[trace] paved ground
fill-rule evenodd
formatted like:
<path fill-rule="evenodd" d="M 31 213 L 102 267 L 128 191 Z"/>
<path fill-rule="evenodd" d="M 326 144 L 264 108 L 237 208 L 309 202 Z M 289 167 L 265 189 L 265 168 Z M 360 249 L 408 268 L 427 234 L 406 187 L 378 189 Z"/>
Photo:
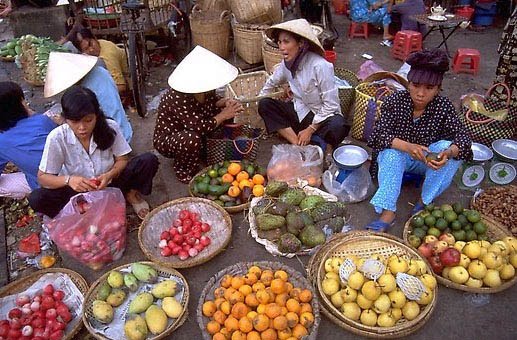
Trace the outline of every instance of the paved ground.
<path fill-rule="evenodd" d="M 517 311 L 517 286 L 493 296 L 475 296 L 440 286 L 437 305 L 431 318 L 425 326 L 409 338 L 416 339 L 490 339 L 515 339 L 517 328 L 514 315 Z M 207 264 L 180 271 L 188 280 L 190 287 L 189 317 L 186 323 L 169 338 L 179 339 L 202 339 L 196 319 L 196 308 L 199 295 L 208 279 L 223 268 L 243 260 L 260 260 L 279 261 L 303 272 L 308 257 L 291 259 L 275 258 L 268 253 L 248 235 L 248 228 L 243 213 L 232 215 L 234 231 L 232 239 L 227 249 Z M 443 93 L 448 96 L 457 104 L 460 96 L 470 91 L 484 92 L 491 83 L 498 57 L 496 50 L 501 32 L 501 22 L 498 28 L 490 28 L 480 33 L 461 29 L 450 40 L 450 47 L 453 52 L 459 47 L 470 47 L 479 49 L 482 55 L 481 70 L 478 76 L 448 74 L 444 80 Z M 387 70 L 396 71 L 402 64 L 390 57 L 388 48 L 380 46 L 381 32 L 376 32 L 367 40 L 358 39 L 348 40 L 345 35 L 350 21 L 341 15 L 335 19 L 341 36 L 336 45 L 338 59 L 335 65 L 356 71 L 365 60 L 361 56 L 364 52 L 374 56 L 374 61 Z M 153 206 L 188 195 L 187 186 L 180 183 L 174 177 L 170 160 L 161 158 L 161 167 L 155 179 L 153 193 L 148 199 Z M 135 133 L 132 144 L 136 153 L 152 150 L 151 138 L 156 116 L 152 115 L 145 119 L 138 118 L 135 114 L 130 114 Z M 405 185 L 399 201 L 396 224 L 389 232 L 400 237 L 411 207 L 408 203 L 416 200 L 419 191 L 411 185 Z M 34 89 L 20 80 L 20 71 L 15 69 L 13 64 L 0 64 L 0 80 L 12 79 L 20 82 L 27 91 L 28 98 L 36 109 L 41 109 L 47 101 L 41 99 L 41 89 Z M 352 339 L 357 337 L 341 329 L 322 316 L 317 339 Z M 367 202 L 350 205 L 353 226 L 363 226 L 375 217 L 372 209 Z M 137 232 L 133 231 L 128 236 L 129 241 L 123 258 L 112 265 L 113 267 L 129 262 L 146 259 L 138 247 Z M 166 87 L 166 80 L 171 71 L 171 66 L 153 69 L 151 83 L 152 95 Z M 472 193 L 458 190 L 454 184 L 438 201 L 468 203 Z M 64 259 L 65 266 L 81 273 L 90 284 L 103 273 L 94 272 L 69 259 Z M 271 146 L 280 142 L 275 137 L 261 142 L 258 163 L 266 166 L 269 160 Z M 426 47 L 432 47 L 438 43 L 438 35 L 428 37 L 425 43 Z M 4 23 L 0 28 L 4 30 L 4 36 L 9 34 Z M 78 338 L 82 339 L 86 337 L 84 330 Z"/>

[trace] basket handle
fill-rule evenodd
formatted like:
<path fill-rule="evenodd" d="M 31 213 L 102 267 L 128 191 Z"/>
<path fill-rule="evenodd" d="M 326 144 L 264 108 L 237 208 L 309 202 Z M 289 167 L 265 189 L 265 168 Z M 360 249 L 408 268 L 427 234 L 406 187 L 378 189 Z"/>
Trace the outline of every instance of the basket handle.
<path fill-rule="evenodd" d="M 507 109 L 509 107 L 511 94 L 509 87 L 504 83 L 497 83 L 493 85 L 486 91 L 485 98 L 489 96 L 490 96 L 494 89 L 498 86 L 502 86 L 505 88 L 507 95 L 506 105 Z M 492 118 L 488 118 L 483 120 L 475 120 L 471 118 L 472 109 L 471 111 L 470 107 L 465 114 L 465 119 L 470 123 L 480 125 L 490 123 L 496 120 Z"/>
<path fill-rule="evenodd" d="M 221 12 L 220 19 L 221 22 L 227 17 L 231 14 L 230 13 L 228 10 L 225 10 Z"/>
<path fill-rule="evenodd" d="M 191 14 L 199 14 L 203 11 L 202 10 L 199 4 L 196 4 L 192 7 Z"/>
<path fill-rule="evenodd" d="M 249 154 L 252 150 L 254 146 L 254 139 L 251 139 L 251 144 L 248 150 L 244 152 L 242 151 L 241 151 L 236 142 L 236 140 L 233 140 L 233 143 L 235 148 L 241 155 L 245 155 Z"/>

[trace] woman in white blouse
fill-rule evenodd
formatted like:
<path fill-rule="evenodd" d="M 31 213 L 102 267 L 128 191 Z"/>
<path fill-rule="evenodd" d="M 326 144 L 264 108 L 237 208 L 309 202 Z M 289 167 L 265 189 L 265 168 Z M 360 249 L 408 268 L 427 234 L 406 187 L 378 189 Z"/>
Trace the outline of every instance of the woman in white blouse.
<path fill-rule="evenodd" d="M 335 82 L 333 65 L 324 59 L 324 50 L 308 22 L 304 19 L 297 19 L 275 25 L 266 30 L 267 36 L 277 42 L 284 58 L 267 81 L 259 95 L 266 95 L 273 92 L 274 88 L 288 82 L 290 89 L 288 96 L 282 100 L 268 98 L 260 100 L 258 110 L 265 123 L 268 133 L 277 132 L 291 144 L 300 145 L 307 145 L 312 141 L 321 145 L 327 145 L 327 152 L 331 151 L 347 136 L 349 129 L 341 112 L 337 86 Z"/>
<path fill-rule="evenodd" d="M 133 207 L 139 217 L 143 219 L 149 211 L 149 206 L 142 196 L 151 194 L 152 187 L 152 180 L 158 168 L 158 161 L 156 156 L 150 153 L 145 153 L 129 160 L 128 155 L 132 150 L 122 135 L 117 123 L 107 118 L 101 110 L 95 94 L 89 89 L 79 86 L 72 86 L 63 95 L 61 103 L 66 124 L 59 126 L 48 135 L 39 168 L 38 179 L 41 188 L 33 191 L 29 197 L 30 204 L 33 209 L 53 218 L 64 207 L 71 197 L 78 193 L 104 189 L 108 186 L 120 188 L 127 200 Z"/>

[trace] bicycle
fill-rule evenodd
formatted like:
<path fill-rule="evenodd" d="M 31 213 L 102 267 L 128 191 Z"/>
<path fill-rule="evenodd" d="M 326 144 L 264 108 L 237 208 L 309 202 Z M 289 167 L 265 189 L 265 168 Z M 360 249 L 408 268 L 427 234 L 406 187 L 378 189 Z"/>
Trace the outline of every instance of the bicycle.
<path fill-rule="evenodd" d="M 130 76 L 131 88 L 136 109 L 140 117 L 145 117 L 147 113 L 146 104 L 146 94 L 145 81 L 149 74 L 148 63 L 148 58 L 146 49 L 143 23 L 139 19 L 141 16 L 139 12 L 147 6 L 135 0 L 129 0 L 122 5 L 122 9 L 128 12 L 129 16 L 129 22 L 125 25 L 121 25 L 121 31 L 127 35 L 128 55 L 128 60 Z"/>

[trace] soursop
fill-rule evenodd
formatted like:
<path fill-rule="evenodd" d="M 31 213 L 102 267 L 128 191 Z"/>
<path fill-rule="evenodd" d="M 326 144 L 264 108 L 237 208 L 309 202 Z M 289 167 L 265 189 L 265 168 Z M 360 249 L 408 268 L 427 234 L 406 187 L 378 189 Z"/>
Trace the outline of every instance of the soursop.
<path fill-rule="evenodd" d="M 322 196 L 316 195 L 308 195 L 301 201 L 300 205 L 299 205 L 302 210 L 306 210 L 313 209 L 317 205 L 322 203 L 326 201 L 325 200 Z"/>
<path fill-rule="evenodd" d="M 300 250 L 302 246 L 302 244 L 300 240 L 294 235 L 290 233 L 286 233 L 281 236 L 279 241 L 278 244 L 278 250 L 283 253 L 294 253 Z"/>
<path fill-rule="evenodd" d="M 276 197 L 280 195 L 288 189 L 288 185 L 286 182 L 274 181 L 270 181 L 267 185 L 265 189 L 265 194 L 269 196 Z"/>
<path fill-rule="evenodd" d="M 290 188 L 280 195 L 279 200 L 279 201 L 295 206 L 299 205 L 306 196 L 305 192 L 301 189 L 295 188 Z"/>

